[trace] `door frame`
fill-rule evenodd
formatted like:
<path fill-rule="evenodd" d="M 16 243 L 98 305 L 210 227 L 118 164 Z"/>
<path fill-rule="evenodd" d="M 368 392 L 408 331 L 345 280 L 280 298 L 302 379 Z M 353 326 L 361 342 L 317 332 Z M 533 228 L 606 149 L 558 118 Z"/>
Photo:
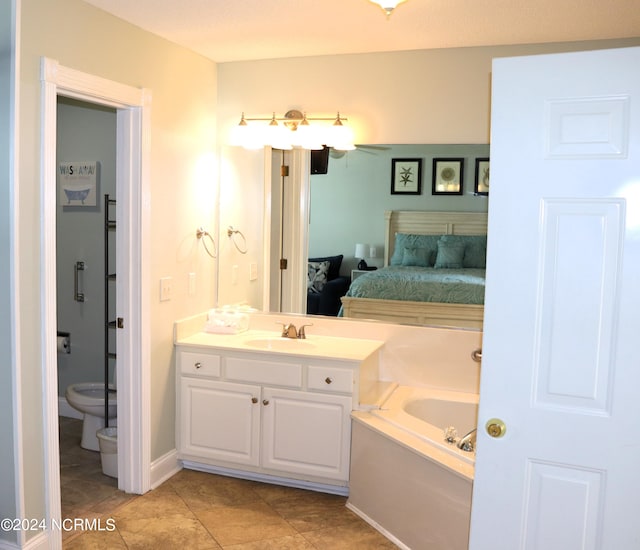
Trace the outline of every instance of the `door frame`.
<path fill-rule="evenodd" d="M 56 169 L 57 98 L 60 95 L 115 108 L 117 112 L 117 134 L 116 217 L 118 224 L 116 251 L 119 274 L 116 290 L 117 316 L 125 319 L 125 330 L 118 330 L 117 341 L 119 359 L 116 363 L 118 386 L 118 416 L 122 419 L 118 431 L 118 488 L 126 492 L 142 494 L 150 489 L 150 365 L 149 300 L 144 281 L 148 281 L 149 267 L 149 151 L 151 94 L 147 90 L 132 87 L 62 66 L 55 60 L 42 57 L 41 62 L 41 215 L 42 317 L 41 336 L 43 359 L 43 398 L 46 502 L 48 519 L 60 518 L 60 496 L 56 330 Z"/>
<path fill-rule="evenodd" d="M 306 288 L 308 248 L 308 233 L 310 210 L 310 151 L 297 149 L 284 152 L 288 154 L 289 169 L 287 179 L 290 189 L 283 199 L 279 194 L 284 193 L 282 176 L 279 167 L 275 165 L 275 150 L 266 146 L 265 151 L 263 227 L 264 274 L 263 281 L 263 311 L 280 311 L 282 303 L 289 306 L 283 313 L 306 314 Z M 283 277 L 278 267 L 278 258 L 274 258 L 277 250 L 288 260 L 287 277 Z M 275 187 L 282 189 L 279 193 L 272 192 Z M 278 204 L 274 204 L 274 197 L 278 200 Z M 280 156 L 283 151 L 276 151 Z M 280 289 L 276 293 L 276 286 Z"/>

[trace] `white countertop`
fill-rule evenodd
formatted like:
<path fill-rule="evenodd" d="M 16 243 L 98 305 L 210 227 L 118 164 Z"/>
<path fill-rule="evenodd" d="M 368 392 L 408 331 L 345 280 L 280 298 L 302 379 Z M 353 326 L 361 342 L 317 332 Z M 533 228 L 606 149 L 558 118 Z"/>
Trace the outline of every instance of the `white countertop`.
<path fill-rule="evenodd" d="M 219 334 L 200 332 L 175 340 L 176 345 L 185 345 L 206 348 L 219 348 L 229 350 L 285 355 L 289 355 L 344 360 L 363 361 L 383 346 L 384 341 L 307 334 L 306 339 L 291 339 L 282 337 L 279 331 L 248 330 L 237 334 Z"/>

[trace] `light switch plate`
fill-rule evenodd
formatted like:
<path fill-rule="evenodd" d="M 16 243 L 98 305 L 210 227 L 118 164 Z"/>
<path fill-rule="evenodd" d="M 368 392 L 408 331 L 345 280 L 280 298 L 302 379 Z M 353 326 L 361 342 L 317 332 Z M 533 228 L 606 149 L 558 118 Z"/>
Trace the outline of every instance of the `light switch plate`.
<path fill-rule="evenodd" d="M 165 277 L 160 279 L 160 301 L 167 301 L 171 300 L 172 294 L 172 277 Z"/>

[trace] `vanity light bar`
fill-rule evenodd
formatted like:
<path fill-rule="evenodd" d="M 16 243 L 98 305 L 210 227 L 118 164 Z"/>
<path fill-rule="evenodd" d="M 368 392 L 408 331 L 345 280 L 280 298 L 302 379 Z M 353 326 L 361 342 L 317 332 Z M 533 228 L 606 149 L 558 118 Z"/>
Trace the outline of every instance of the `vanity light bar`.
<path fill-rule="evenodd" d="M 295 110 L 290 110 L 282 117 L 276 117 L 275 111 L 271 118 L 259 117 L 246 117 L 243 112 L 240 121 L 232 130 L 230 143 L 250 149 L 258 149 L 268 146 L 278 149 L 288 150 L 297 147 L 312 150 L 318 150 L 326 146 L 339 150 L 351 150 L 355 149 L 353 133 L 350 127 L 343 125 L 348 119 L 341 117 L 339 111 L 335 118 L 325 117 L 308 117 L 305 113 Z M 333 121 L 333 125 L 310 124 L 310 121 L 328 122 Z M 268 125 L 251 125 L 247 122 L 268 122 Z"/>

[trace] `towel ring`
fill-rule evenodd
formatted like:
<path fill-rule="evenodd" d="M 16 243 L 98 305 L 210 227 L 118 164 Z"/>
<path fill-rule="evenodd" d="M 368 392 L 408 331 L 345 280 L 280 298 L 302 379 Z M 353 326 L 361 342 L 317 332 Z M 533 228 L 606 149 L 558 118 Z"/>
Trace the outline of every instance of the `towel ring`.
<path fill-rule="evenodd" d="M 196 231 L 196 235 L 197 239 L 201 239 L 204 247 L 206 251 L 209 256 L 215 259 L 217 255 L 217 252 L 214 239 L 203 227 L 199 227 Z M 209 250 L 206 243 L 204 237 L 208 237 L 210 240 L 213 247 L 214 253 L 212 254 Z"/>
<path fill-rule="evenodd" d="M 236 230 L 230 225 L 227 230 L 227 235 L 232 241 L 237 250 L 242 254 L 246 254 L 247 250 L 246 239 L 242 232 L 238 230 Z M 243 240 L 243 246 L 244 250 L 239 246 L 235 239 L 235 235 L 240 235 Z"/>

